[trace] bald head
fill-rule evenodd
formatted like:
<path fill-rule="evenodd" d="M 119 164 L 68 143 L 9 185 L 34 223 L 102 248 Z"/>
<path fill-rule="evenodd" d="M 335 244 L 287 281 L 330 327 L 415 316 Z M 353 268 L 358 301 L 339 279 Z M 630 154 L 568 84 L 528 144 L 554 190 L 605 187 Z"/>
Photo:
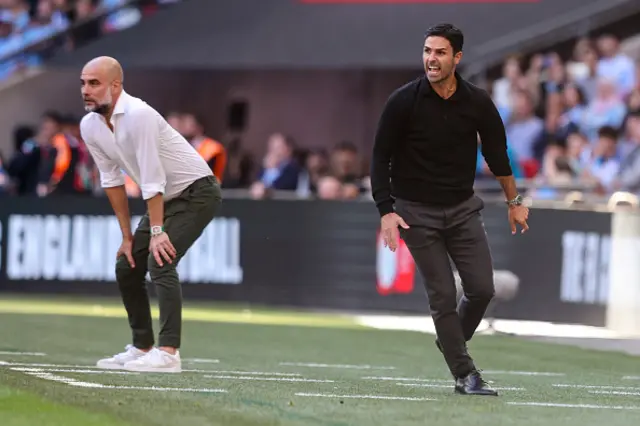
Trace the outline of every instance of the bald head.
<path fill-rule="evenodd" d="M 116 101 L 122 92 L 123 74 L 122 68 L 118 61 L 111 57 L 103 56 L 95 58 L 90 61 L 83 67 L 81 77 L 83 99 L 85 104 L 85 110 L 89 112 L 96 112 L 105 115 L 110 114 Z"/>
<path fill-rule="evenodd" d="M 105 56 L 101 56 L 93 59 L 86 64 L 83 69 L 82 74 L 92 74 L 101 76 L 105 81 L 105 83 L 110 83 L 117 80 L 121 82 L 123 81 L 123 71 L 121 66 L 117 60 L 111 57 Z"/>

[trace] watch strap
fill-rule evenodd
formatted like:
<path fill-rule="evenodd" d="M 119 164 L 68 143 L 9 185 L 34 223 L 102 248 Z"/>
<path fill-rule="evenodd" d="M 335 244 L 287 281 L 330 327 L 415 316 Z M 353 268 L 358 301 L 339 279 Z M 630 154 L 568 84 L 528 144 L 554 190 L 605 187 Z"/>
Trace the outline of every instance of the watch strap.
<path fill-rule="evenodd" d="M 512 206 L 522 205 L 523 203 L 523 199 L 522 195 L 519 194 L 511 200 L 506 201 L 507 205 Z"/>
<path fill-rule="evenodd" d="M 163 226 L 152 226 L 150 229 L 151 236 L 157 236 L 163 233 L 164 231 L 164 230 Z"/>

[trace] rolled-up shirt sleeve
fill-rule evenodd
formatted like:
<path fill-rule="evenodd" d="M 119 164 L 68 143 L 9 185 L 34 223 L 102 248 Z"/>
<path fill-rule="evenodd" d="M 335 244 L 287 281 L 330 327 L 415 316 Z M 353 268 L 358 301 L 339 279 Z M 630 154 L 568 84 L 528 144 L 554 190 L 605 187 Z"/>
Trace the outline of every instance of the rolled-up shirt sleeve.
<path fill-rule="evenodd" d="M 139 184 L 142 194 L 144 200 L 148 200 L 159 193 L 164 195 L 166 184 L 166 175 L 160 159 L 159 148 L 160 143 L 158 115 L 152 108 L 142 108 L 133 112 L 134 116 L 135 127 L 132 131 L 132 143 L 135 144 L 135 152 L 140 175 L 140 180 Z"/>
<path fill-rule="evenodd" d="M 100 180 L 102 188 L 107 188 L 121 186 L 125 184 L 125 179 L 122 169 L 112 160 L 108 157 L 92 137 L 88 124 L 83 120 L 80 126 L 81 136 L 98 169 L 100 176 Z"/>

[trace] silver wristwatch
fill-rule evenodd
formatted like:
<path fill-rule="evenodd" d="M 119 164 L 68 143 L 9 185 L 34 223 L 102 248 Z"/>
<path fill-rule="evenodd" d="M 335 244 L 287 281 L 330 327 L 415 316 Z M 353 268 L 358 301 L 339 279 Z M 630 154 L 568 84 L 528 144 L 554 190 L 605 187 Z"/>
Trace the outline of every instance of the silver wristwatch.
<path fill-rule="evenodd" d="M 523 204 L 523 199 L 522 195 L 518 194 L 516 197 L 511 200 L 506 201 L 506 204 L 509 206 L 519 206 Z"/>
<path fill-rule="evenodd" d="M 151 236 L 154 237 L 159 235 L 163 233 L 164 231 L 163 227 L 161 226 L 152 226 L 150 229 Z"/>

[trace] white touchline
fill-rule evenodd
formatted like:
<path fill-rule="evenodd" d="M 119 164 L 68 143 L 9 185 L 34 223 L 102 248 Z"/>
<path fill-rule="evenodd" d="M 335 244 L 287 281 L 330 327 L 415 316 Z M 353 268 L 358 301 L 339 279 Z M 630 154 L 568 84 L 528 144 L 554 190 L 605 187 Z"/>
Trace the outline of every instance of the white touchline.
<path fill-rule="evenodd" d="M 614 386 L 592 385 L 585 385 L 563 384 L 552 384 L 553 387 L 567 388 L 588 389 L 600 389 L 619 390 L 623 390 L 640 391 L 640 387 L 632 387 Z"/>
<path fill-rule="evenodd" d="M 417 401 L 438 401 L 432 398 L 416 397 L 399 397 L 395 396 L 373 395 L 344 395 L 332 394 L 310 393 L 295 393 L 296 396 L 315 397 L 339 398 L 344 399 L 369 399 L 392 400 Z"/>
<path fill-rule="evenodd" d="M 418 382 L 441 383 L 455 383 L 451 378 L 451 380 L 439 379 L 424 379 L 420 378 L 402 377 L 395 377 L 373 376 L 362 377 L 363 380 L 369 380 L 392 381 L 405 381 Z"/>
<path fill-rule="evenodd" d="M 640 409 L 640 407 L 632 406 L 610 406 L 606 405 L 584 404 L 567 404 L 555 403 L 533 402 L 506 402 L 507 405 L 526 406 L 551 407 L 566 408 L 580 408 L 603 409 L 628 410 L 636 410 Z"/>
<path fill-rule="evenodd" d="M 489 375 L 493 374 L 498 375 L 502 374 L 509 375 L 514 375 L 535 376 L 565 376 L 565 373 L 547 372 L 523 371 L 496 370 L 483 370 L 483 373 Z"/>
<path fill-rule="evenodd" d="M 275 381 L 288 382 L 305 382 L 328 383 L 332 383 L 335 381 L 331 380 L 307 379 L 301 378 L 277 377 L 271 377 L 249 376 L 236 376 L 214 375 L 205 375 L 204 378 L 226 379 L 245 380 Z"/>
<path fill-rule="evenodd" d="M 14 371 L 25 372 L 45 372 L 49 373 L 54 372 L 75 373 L 86 374 L 100 374 L 123 375 L 138 375 L 141 373 L 127 371 L 105 370 L 73 369 L 44 368 L 33 368 L 15 367 L 9 368 Z"/>
<path fill-rule="evenodd" d="M 150 386 L 126 386 L 106 385 L 95 383 L 79 381 L 66 377 L 54 375 L 50 373 L 26 372 L 24 373 L 30 375 L 43 379 L 62 383 L 76 387 L 103 389 L 128 390 L 143 390 L 169 392 L 169 391 L 182 392 L 218 393 L 227 393 L 227 391 L 223 389 L 195 388 L 174 388 Z"/>
<path fill-rule="evenodd" d="M 297 366 L 301 367 L 322 368 L 332 368 L 355 369 L 371 369 L 392 370 L 396 368 L 392 366 L 383 366 L 361 365 L 337 364 L 308 363 L 292 362 L 282 362 L 278 365 L 285 366 Z"/>
<path fill-rule="evenodd" d="M 187 358 L 189 359 L 184 359 L 183 362 L 192 363 L 220 363 L 220 360 L 216 359 L 211 359 L 191 358 L 191 359 Z"/>
<path fill-rule="evenodd" d="M 51 364 L 29 363 L 5 362 L 1 365 L 12 366 L 38 367 L 57 368 L 95 368 L 95 365 L 78 365 L 56 364 Z"/>
<path fill-rule="evenodd" d="M 20 352 L 4 351 L 0 351 L 0 355 L 9 355 L 28 356 L 44 356 L 48 355 L 46 353 L 36 352 Z"/>
<path fill-rule="evenodd" d="M 95 365 L 79 365 L 57 364 L 51 364 L 29 363 L 7 362 L 0 361 L 0 366 L 19 367 L 26 367 L 49 368 L 79 369 L 95 369 Z M 182 372 L 197 373 L 214 373 L 218 370 L 210 370 L 188 369 L 183 369 Z"/>
<path fill-rule="evenodd" d="M 50 373 L 42 372 L 25 372 L 25 374 L 33 376 L 39 378 L 51 381 L 63 383 L 77 387 L 96 388 L 103 387 L 100 384 L 78 381 L 74 379 L 68 378 L 62 376 L 58 376 Z"/>
<path fill-rule="evenodd" d="M 181 370 L 184 371 L 191 371 L 212 373 L 229 374 L 245 375 L 266 376 L 273 376 L 294 377 L 298 377 L 303 376 L 299 373 L 291 373 L 269 372 L 242 371 L 234 370 L 230 371 L 218 370 Z"/>
<path fill-rule="evenodd" d="M 451 388 L 453 385 L 438 384 L 432 383 L 395 383 L 399 386 L 415 387 L 438 388 Z M 525 388 L 513 387 L 492 387 L 496 390 L 519 391 L 525 391 Z"/>
<path fill-rule="evenodd" d="M 623 380 L 640 380 L 640 376 L 625 376 L 624 375 Z"/>
<path fill-rule="evenodd" d="M 596 390 L 594 391 L 589 391 L 589 393 L 596 394 L 619 395 L 622 396 L 640 396 L 640 392 L 634 392 L 614 391 Z"/>

